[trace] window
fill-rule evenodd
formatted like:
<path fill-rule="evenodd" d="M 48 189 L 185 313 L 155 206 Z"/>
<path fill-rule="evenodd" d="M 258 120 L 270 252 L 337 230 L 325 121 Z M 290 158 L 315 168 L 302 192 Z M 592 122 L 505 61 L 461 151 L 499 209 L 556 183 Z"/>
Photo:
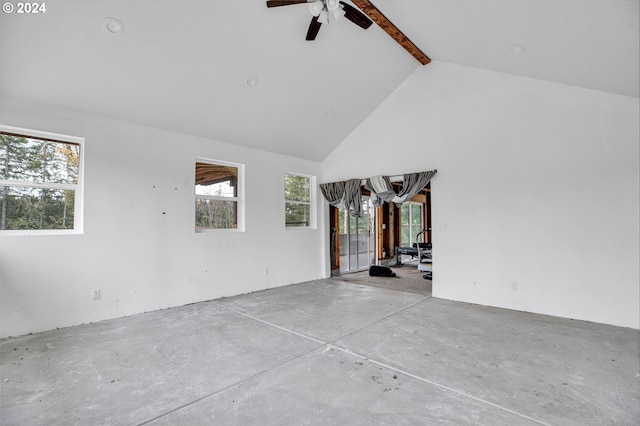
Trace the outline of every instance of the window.
<path fill-rule="evenodd" d="M 22 234 L 47 233 L 78 233 L 82 231 L 81 203 L 82 197 L 82 148 L 84 140 L 80 138 L 53 134 L 5 126 L 0 126 L 0 232 L 6 232 Z"/>
<path fill-rule="evenodd" d="M 286 174 L 284 186 L 285 192 L 285 226 L 288 228 L 305 228 L 314 227 L 314 211 L 312 202 L 315 192 L 314 177 L 295 174 Z"/>
<path fill-rule="evenodd" d="M 338 215 L 338 226 L 340 261 L 340 272 L 345 272 L 362 270 L 368 268 L 375 260 L 376 240 L 374 235 L 376 227 L 375 222 L 376 208 L 374 208 L 369 196 L 361 195 L 362 205 L 362 217 L 350 215 L 347 211 L 339 208 Z"/>
<path fill-rule="evenodd" d="M 414 242 L 416 242 L 416 235 L 423 231 L 423 206 L 421 203 L 407 202 L 402 204 L 400 211 L 400 225 L 401 229 L 400 240 L 400 245 L 404 247 L 411 247 Z"/>
<path fill-rule="evenodd" d="M 243 230 L 243 210 L 242 195 L 243 165 L 223 162 L 198 159 L 196 163 L 195 170 L 195 232 L 201 232 L 212 229 L 230 229 Z"/>

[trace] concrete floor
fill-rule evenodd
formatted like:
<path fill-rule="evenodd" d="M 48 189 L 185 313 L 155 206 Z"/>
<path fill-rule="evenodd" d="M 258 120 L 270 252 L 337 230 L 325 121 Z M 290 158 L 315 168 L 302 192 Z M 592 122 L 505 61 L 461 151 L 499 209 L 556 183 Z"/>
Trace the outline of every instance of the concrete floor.
<path fill-rule="evenodd" d="M 640 418 L 640 333 L 636 330 L 440 300 L 409 293 L 352 284 L 330 278 L 281 288 L 1 341 L 0 349 L 1 425 L 75 424 L 80 425 L 201 425 L 355 425 L 359 424 L 392 425 L 637 425 Z"/>

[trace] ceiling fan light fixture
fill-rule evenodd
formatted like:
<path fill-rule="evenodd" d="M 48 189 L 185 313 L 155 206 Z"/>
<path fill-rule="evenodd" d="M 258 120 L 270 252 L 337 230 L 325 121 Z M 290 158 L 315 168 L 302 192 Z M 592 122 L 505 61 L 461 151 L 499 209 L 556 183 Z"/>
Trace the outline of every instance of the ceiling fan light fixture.
<path fill-rule="evenodd" d="M 322 24 L 328 24 L 328 13 L 326 10 L 322 10 L 319 15 L 318 18 L 318 22 Z"/>
<path fill-rule="evenodd" d="M 326 6 L 329 11 L 334 11 L 340 7 L 340 5 L 339 0 L 325 0 L 325 2 Z"/>
<path fill-rule="evenodd" d="M 316 0 L 309 3 L 309 9 L 310 13 L 314 16 L 319 16 L 321 12 L 324 8 L 324 3 L 320 0 Z"/>
<path fill-rule="evenodd" d="M 338 7 L 338 8 L 332 11 L 332 14 L 335 20 L 335 21 L 339 21 L 345 14 L 345 12 L 342 7 Z"/>

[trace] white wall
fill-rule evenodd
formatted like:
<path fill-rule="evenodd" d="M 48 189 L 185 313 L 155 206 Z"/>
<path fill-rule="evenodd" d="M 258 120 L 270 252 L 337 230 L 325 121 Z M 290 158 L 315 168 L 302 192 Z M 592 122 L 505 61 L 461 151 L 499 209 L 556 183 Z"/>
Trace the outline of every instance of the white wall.
<path fill-rule="evenodd" d="M 287 171 L 319 176 L 320 164 L 172 132 L 5 98 L 0 104 L 0 124 L 85 137 L 85 177 L 84 234 L 59 236 L 0 236 L 0 259 L 1 335 L 5 337 L 89 322 L 316 279 L 324 275 L 322 257 L 324 242 L 321 230 L 286 230 L 284 226 L 284 175 Z M 196 156 L 246 164 L 246 232 L 220 232 L 196 234 L 194 230 L 194 170 Z M 92 300 L 92 289 L 101 289 L 101 300 Z"/>
<path fill-rule="evenodd" d="M 377 175 L 438 169 L 432 183 L 434 242 L 434 278 L 433 293 L 435 297 L 639 328 L 639 103 L 638 99 L 448 64 L 435 62 L 416 71 L 322 163 L 322 182 Z"/>

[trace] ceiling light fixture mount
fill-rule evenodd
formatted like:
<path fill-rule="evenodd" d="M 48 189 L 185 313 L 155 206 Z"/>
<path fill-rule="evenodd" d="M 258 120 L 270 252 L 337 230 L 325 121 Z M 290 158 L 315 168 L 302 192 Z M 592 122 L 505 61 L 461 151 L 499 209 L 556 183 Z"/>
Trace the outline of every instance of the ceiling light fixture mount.
<path fill-rule="evenodd" d="M 246 81 L 246 85 L 251 88 L 256 87 L 258 83 L 258 78 L 255 76 L 249 76 Z"/>
<path fill-rule="evenodd" d="M 508 46 L 508 47 L 511 52 L 518 54 L 524 53 L 526 52 L 526 48 L 524 46 L 517 44 L 512 44 Z"/>
<path fill-rule="evenodd" d="M 112 17 L 108 17 L 103 20 L 102 25 L 103 29 L 109 34 L 114 35 L 120 35 L 124 33 L 125 29 L 124 24 L 119 20 Z"/>

